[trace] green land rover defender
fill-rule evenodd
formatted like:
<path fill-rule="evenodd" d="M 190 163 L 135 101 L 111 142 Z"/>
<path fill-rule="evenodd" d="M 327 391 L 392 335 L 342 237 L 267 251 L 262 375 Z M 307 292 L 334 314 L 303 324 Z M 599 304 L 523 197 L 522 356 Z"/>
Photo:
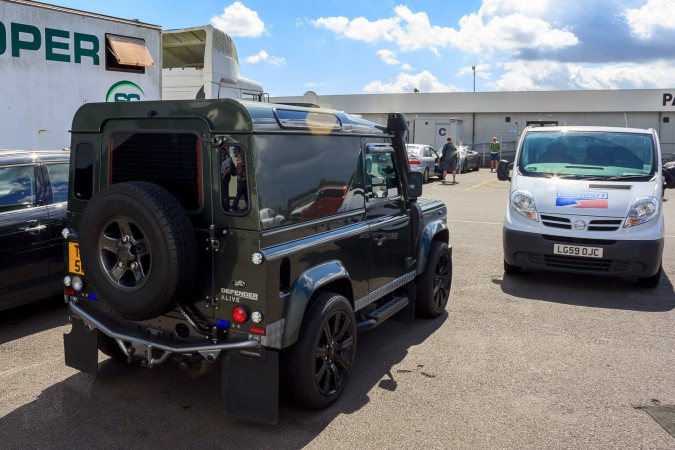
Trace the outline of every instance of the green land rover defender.
<path fill-rule="evenodd" d="M 415 315 L 434 319 L 445 311 L 451 287 L 452 267 L 446 206 L 440 201 L 418 199 L 422 190 L 422 174 L 410 172 L 404 142 L 407 126 L 402 114 L 390 113 L 386 127 L 334 110 L 229 100 L 87 103 L 79 109 L 73 120 L 67 219 L 65 293 L 72 329 L 64 338 L 66 364 L 94 376 L 98 370 L 98 351 L 124 362 L 153 366 L 174 357 L 182 368 L 218 362 L 222 367 L 221 397 L 223 413 L 266 423 L 277 423 L 280 389 L 301 406 L 314 409 L 327 408 L 341 395 L 353 370 L 359 331 L 370 329 L 394 316 L 408 327 Z"/>

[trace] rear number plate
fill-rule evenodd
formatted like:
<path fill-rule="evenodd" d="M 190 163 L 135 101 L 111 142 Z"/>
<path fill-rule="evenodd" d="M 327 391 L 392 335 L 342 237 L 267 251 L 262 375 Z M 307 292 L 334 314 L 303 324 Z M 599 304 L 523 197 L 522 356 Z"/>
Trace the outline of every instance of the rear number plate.
<path fill-rule="evenodd" d="M 563 255 L 586 257 L 593 258 L 603 258 L 603 248 L 596 247 L 576 246 L 571 245 L 555 244 L 554 247 L 554 254 Z"/>
<path fill-rule="evenodd" d="M 69 272 L 80 275 L 84 275 L 81 262 L 79 244 L 75 242 L 68 242 L 69 255 L 68 262 L 69 268 Z"/>

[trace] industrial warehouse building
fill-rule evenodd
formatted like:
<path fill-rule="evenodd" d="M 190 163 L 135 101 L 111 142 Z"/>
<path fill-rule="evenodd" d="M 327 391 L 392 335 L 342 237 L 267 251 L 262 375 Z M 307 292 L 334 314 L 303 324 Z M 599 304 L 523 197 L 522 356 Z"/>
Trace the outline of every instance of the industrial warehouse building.
<path fill-rule="evenodd" d="M 612 126 L 656 129 L 660 137 L 664 158 L 675 152 L 675 89 L 664 89 L 497 92 L 475 92 L 379 94 L 334 95 L 320 96 L 310 91 L 303 96 L 289 97 L 274 97 L 271 101 L 281 103 L 310 103 L 359 115 L 374 122 L 385 124 L 388 112 L 404 112 L 409 124 L 409 143 L 433 144 L 436 148 L 441 148 L 448 135 L 457 143 L 472 145 L 475 150 L 484 155 L 491 138 L 496 135 L 502 144 L 504 158 L 513 157 L 517 140 L 523 129 L 529 125 L 579 125 Z"/>

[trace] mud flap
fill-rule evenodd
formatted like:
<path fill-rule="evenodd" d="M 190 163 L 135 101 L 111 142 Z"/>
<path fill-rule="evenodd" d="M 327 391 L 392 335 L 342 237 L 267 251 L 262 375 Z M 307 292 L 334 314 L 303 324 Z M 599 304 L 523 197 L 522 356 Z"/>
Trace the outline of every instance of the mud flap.
<path fill-rule="evenodd" d="M 407 297 L 409 301 L 408 305 L 392 317 L 392 320 L 405 323 L 410 323 L 414 322 L 415 316 L 415 307 L 417 291 L 417 284 L 413 281 L 412 281 L 406 285 L 403 291 Z"/>
<path fill-rule="evenodd" d="M 98 333 L 96 330 L 90 331 L 85 327 L 83 320 L 71 315 L 72 330 L 69 334 L 64 334 L 64 344 L 65 364 L 68 366 L 88 374 L 92 376 L 96 376 L 98 372 Z"/>
<path fill-rule="evenodd" d="M 222 401 L 222 410 L 224 414 L 254 421 L 274 425 L 278 423 L 279 376 L 279 352 L 271 350 L 261 349 L 260 354 L 256 353 L 256 357 L 246 356 L 246 352 L 236 351 L 229 351 L 222 359 L 221 397 Z"/>

